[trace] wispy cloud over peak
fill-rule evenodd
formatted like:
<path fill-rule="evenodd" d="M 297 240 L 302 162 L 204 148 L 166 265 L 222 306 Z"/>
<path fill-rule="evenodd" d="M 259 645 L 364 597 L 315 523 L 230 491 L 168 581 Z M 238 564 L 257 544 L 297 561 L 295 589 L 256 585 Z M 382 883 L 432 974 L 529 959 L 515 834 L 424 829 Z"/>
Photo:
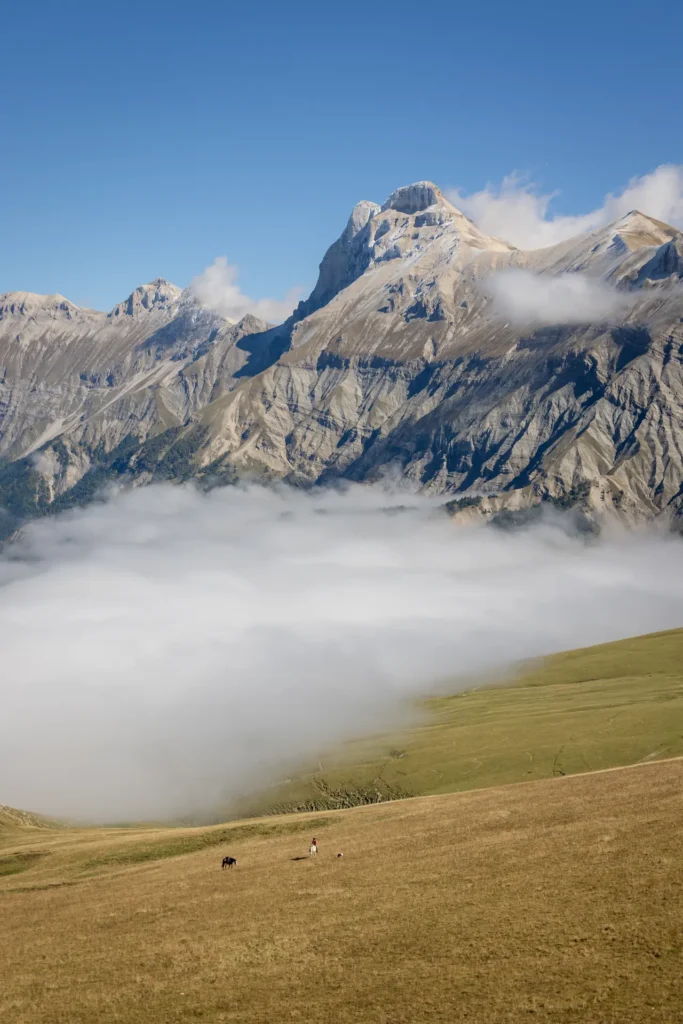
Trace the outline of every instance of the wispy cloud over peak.
<path fill-rule="evenodd" d="M 217 257 L 202 273 L 194 277 L 190 285 L 190 291 L 199 305 L 235 322 L 248 313 L 270 323 L 277 324 L 283 321 L 290 315 L 301 296 L 301 290 L 297 288 L 290 290 L 283 300 L 269 298 L 253 299 L 243 293 L 237 281 L 238 269 L 235 265 L 229 263 L 225 256 Z"/>
<path fill-rule="evenodd" d="M 600 207 L 584 214 L 568 216 L 553 213 L 550 206 L 560 193 L 543 191 L 517 171 L 504 178 L 500 185 L 490 185 L 478 192 L 465 194 L 459 189 L 447 190 L 448 198 L 474 221 L 486 233 L 500 238 L 522 249 L 534 249 L 549 246 L 579 234 L 600 228 L 634 210 L 639 210 L 649 216 L 677 227 L 683 227 L 683 165 L 663 164 L 648 174 L 633 178 L 621 192 L 608 194 Z"/>

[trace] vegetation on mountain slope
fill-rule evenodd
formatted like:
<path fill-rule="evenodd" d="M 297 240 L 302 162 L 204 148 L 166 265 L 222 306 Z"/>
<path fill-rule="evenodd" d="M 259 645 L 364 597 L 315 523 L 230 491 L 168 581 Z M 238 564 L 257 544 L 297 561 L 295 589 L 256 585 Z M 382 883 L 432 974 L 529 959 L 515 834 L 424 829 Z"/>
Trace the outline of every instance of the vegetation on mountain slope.
<path fill-rule="evenodd" d="M 420 723 L 405 732 L 354 742 L 322 758 L 322 765 L 311 766 L 245 806 L 251 812 L 324 809 L 567 775 L 683 755 L 683 628 L 559 654 L 526 669 L 509 685 L 477 688 L 461 694 L 435 698 L 419 709 Z"/>
<path fill-rule="evenodd" d="M 574 774 L 683 755 L 683 628 L 559 654 L 525 666 L 512 678 L 486 682 L 466 692 L 432 698 L 414 707 L 414 724 L 400 731 L 354 741 L 324 753 L 315 765 L 302 765 L 298 772 L 231 811 L 233 816 L 331 810 L 385 802 L 421 795 L 445 793 Z M 0 806 L 0 832 L 26 827 L 50 827 L 46 819 Z"/>
<path fill-rule="evenodd" d="M 313 773 L 303 773 L 263 799 L 262 808 L 325 807 L 324 814 L 307 812 L 193 828 L 59 828 L 38 816 L 0 806 L 0 956 L 6 968 L 0 993 L 0 1015 L 11 1024 L 78 1024 L 150 1021 L 255 1024 L 265 1019 L 294 1020 L 304 1014 L 337 1021 L 390 1020 L 400 1024 L 451 1024 L 482 1019 L 502 1024 L 530 1015 L 544 1024 L 575 1024 L 580 1021 L 670 1024 L 683 998 L 681 975 L 680 801 L 683 755 L 683 629 L 556 655 L 530 666 L 514 682 L 428 702 L 420 722 L 409 731 L 349 745 Z M 312 834 L 319 837 L 320 853 L 314 862 L 305 854 Z M 230 873 L 219 869 L 226 852 L 239 859 Z M 416 793 L 435 795 L 385 803 L 386 799 Z"/>
<path fill-rule="evenodd" d="M 144 440 L 134 435 L 128 434 L 108 453 L 102 444 L 88 453 L 90 467 L 74 485 L 50 498 L 48 485 L 36 467 L 35 457 L 0 464 L 0 494 L 3 504 L 0 517 L 0 540 L 9 536 L 27 521 L 89 504 L 113 484 L 130 486 L 141 480 L 148 482 L 172 481 L 182 483 L 194 478 L 211 481 L 211 471 L 201 472 L 196 456 L 207 438 L 207 429 L 197 424 L 185 427 L 171 427 Z M 45 455 L 65 447 L 57 440 L 46 446 L 39 454 Z M 234 481 L 234 476 L 221 471 L 221 483 Z"/>

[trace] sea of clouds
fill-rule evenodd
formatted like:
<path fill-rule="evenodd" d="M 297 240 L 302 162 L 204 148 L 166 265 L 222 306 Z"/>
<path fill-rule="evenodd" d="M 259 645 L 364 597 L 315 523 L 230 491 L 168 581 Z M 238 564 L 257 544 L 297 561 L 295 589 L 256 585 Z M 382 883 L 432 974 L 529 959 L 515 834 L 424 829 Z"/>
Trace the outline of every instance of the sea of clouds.
<path fill-rule="evenodd" d="M 394 724 L 412 699 L 442 690 L 452 692 L 527 657 L 683 624 L 683 542 L 651 531 L 581 539 L 558 517 L 514 534 L 483 526 L 458 527 L 429 500 L 368 488 L 308 493 L 252 487 L 217 489 L 205 495 L 191 486 L 160 485 L 115 495 L 84 510 L 34 524 L 0 558 L 0 640 L 3 657 L 0 687 L 0 798 L 4 803 L 58 816 L 105 821 L 208 815 L 231 804 L 344 739 Z"/>

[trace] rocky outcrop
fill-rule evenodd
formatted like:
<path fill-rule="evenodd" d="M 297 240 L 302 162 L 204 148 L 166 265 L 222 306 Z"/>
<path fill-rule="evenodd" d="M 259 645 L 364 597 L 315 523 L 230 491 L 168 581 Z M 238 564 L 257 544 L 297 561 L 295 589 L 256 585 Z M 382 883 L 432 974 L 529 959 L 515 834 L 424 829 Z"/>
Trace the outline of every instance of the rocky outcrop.
<path fill-rule="evenodd" d="M 635 211 L 608 227 L 543 250 L 524 252 L 484 234 L 428 181 L 394 191 L 385 204 L 358 203 L 343 233 L 324 256 L 316 288 L 285 325 L 275 328 L 248 316 L 235 325 L 198 306 L 192 297 L 160 279 L 140 288 L 108 314 L 79 309 L 60 296 L 0 296 L 0 500 L 11 513 L 10 520 L 89 499 L 106 480 L 186 479 L 190 476 L 222 482 L 247 474 L 308 485 L 337 479 L 370 480 L 399 476 L 412 486 L 457 500 L 466 494 L 468 514 L 519 508 L 544 500 L 608 510 L 632 521 L 661 516 L 675 520 L 683 504 L 683 287 L 680 282 L 683 236 L 675 229 Z M 562 323 L 543 328 L 510 323 L 497 311 L 489 285 L 491 275 L 511 268 L 528 270 L 541 280 L 579 272 L 624 295 L 619 317 L 592 324 Z"/>
<path fill-rule="evenodd" d="M 636 279 L 636 284 L 641 285 L 647 282 L 658 282 L 664 280 L 683 280 L 683 235 L 679 235 L 662 244 L 653 255 L 641 268 Z"/>
<path fill-rule="evenodd" d="M 370 220 L 380 209 L 377 204 L 362 200 L 354 208 L 344 231 L 338 240 L 329 248 L 320 265 L 319 277 L 316 286 L 308 299 L 300 303 L 294 315 L 294 320 L 298 321 L 328 303 L 342 290 L 362 275 L 369 265 L 371 257 L 366 228 Z"/>
<path fill-rule="evenodd" d="M 152 309 L 159 310 L 170 309 L 179 301 L 182 290 L 162 278 L 158 278 L 149 284 L 140 286 L 134 290 L 125 302 L 117 304 L 109 314 L 107 318 L 114 319 L 121 316 L 135 317 Z"/>

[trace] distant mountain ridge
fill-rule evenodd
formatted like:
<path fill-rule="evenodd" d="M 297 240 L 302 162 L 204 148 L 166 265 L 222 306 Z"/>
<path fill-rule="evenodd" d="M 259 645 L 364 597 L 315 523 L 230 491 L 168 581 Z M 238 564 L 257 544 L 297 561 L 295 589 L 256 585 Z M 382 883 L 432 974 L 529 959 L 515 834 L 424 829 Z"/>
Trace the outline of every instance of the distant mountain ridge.
<path fill-rule="evenodd" d="M 224 483 L 246 475 L 307 485 L 341 479 L 370 481 L 398 474 L 412 486 L 484 513 L 534 506 L 544 499 L 615 513 L 631 522 L 663 516 L 678 522 L 683 504 L 683 233 L 635 210 L 609 226 L 544 249 L 525 252 L 483 233 L 429 181 L 396 190 L 383 204 L 357 203 L 343 232 L 324 255 L 316 288 L 285 323 L 274 327 L 248 315 L 236 324 L 198 305 L 193 295 L 160 278 L 139 288 L 107 314 L 79 308 L 60 295 L 7 294 L 0 296 L 0 497 L 5 535 L 27 518 L 89 501 L 106 481 L 201 480 Z M 629 299 L 617 318 L 534 326 L 510 323 L 497 311 L 490 287 L 492 275 L 511 269 L 527 271 L 542 282 L 577 273 Z"/>

